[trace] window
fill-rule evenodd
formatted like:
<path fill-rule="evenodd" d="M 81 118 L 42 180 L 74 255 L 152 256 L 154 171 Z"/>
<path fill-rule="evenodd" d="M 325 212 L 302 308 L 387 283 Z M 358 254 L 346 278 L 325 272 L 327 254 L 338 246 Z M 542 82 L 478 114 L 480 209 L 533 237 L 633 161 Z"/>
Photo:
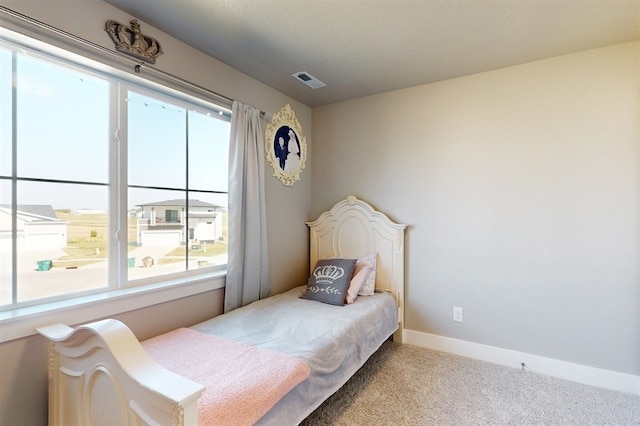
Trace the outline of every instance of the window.
<path fill-rule="evenodd" d="M 226 265 L 227 241 L 227 169 L 230 111 L 214 104 L 113 71 L 105 74 L 105 66 L 89 67 L 86 60 L 76 62 L 71 54 L 46 53 L 46 48 L 31 50 L 30 45 L 0 38 L 0 216 L 0 310 L 95 292 L 102 292 L 183 277 L 196 277 Z"/>
<path fill-rule="evenodd" d="M 166 210 L 165 213 L 165 219 L 167 223 L 180 223 L 180 220 L 178 214 L 178 210 Z"/>

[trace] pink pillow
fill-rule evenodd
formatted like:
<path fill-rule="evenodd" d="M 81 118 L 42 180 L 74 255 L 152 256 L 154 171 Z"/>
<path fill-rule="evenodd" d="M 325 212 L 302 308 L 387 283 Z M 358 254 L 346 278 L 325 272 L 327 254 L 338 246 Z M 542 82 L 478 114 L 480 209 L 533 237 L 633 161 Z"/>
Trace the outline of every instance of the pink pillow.
<path fill-rule="evenodd" d="M 350 304 L 354 303 L 363 284 L 364 284 L 367 277 L 369 273 L 372 269 L 369 265 L 364 265 L 358 270 L 354 271 L 353 277 L 350 282 L 346 297 L 346 303 Z"/>

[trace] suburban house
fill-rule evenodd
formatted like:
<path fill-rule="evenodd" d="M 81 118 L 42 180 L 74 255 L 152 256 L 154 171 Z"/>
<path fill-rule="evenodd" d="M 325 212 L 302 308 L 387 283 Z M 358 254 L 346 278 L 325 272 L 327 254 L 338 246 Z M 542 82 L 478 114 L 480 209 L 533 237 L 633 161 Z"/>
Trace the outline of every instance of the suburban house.
<path fill-rule="evenodd" d="M 189 200 L 187 207 L 184 199 L 176 199 L 138 205 L 139 210 L 137 222 L 137 245 L 142 246 L 178 246 L 187 242 L 214 243 L 222 237 L 222 218 L 220 214 L 224 207 L 198 200 Z"/>
<path fill-rule="evenodd" d="M 51 205 L 17 205 L 17 240 L 18 250 L 26 250 L 33 251 L 38 250 L 61 249 L 67 247 L 67 222 L 62 220 L 58 219 L 54 210 Z M 11 206 L 7 205 L 0 205 L 0 251 L 10 250 L 11 238 Z"/>
<path fill-rule="evenodd" d="M 407 342 L 489 361 L 529 355 L 537 364 L 535 371 L 579 381 L 592 377 L 619 390 L 640 394 L 640 33 L 637 26 L 639 13 L 632 16 L 636 27 L 625 36 L 568 48 L 547 29 L 558 23 L 575 23 L 596 38 L 606 32 L 579 13 L 575 20 L 570 12 L 587 8 L 591 19 L 633 1 L 422 1 L 443 12 L 439 25 L 391 26 L 386 18 L 379 21 L 379 38 L 370 42 L 382 45 L 398 34 L 411 41 L 415 32 L 441 27 L 440 38 L 417 48 L 414 54 L 436 67 L 457 67 L 461 72 L 432 81 L 331 102 L 306 102 L 302 96 L 324 96 L 323 88 L 313 91 L 290 76 L 309 64 L 277 76 L 262 64 L 243 71 L 153 23 L 123 9 L 127 4 L 172 6 L 179 10 L 201 2 L 154 2 L 102 0 L 4 0 L 5 7 L 113 51 L 114 46 L 104 29 L 107 19 L 127 23 L 138 17 L 144 32 L 162 42 L 163 53 L 154 67 L 265 112 L 274 113 L 289 103 L 301 125 L 309 148 L 307 164 L 297 183 L 288 188 L 264 169 L 271 292 L 276 295 L 306 282 L 309 276 L 309 229 L 306 224 L 350 194 L 368 202 L 395 221 L 406 224 L 405 324 Z M 210 276 L 188 291 L 173 286 L 164 293 L 140 292 L 126 298 L 69 308 L 54 318 L 34 316 L 15 337 L 8 332 L 19 321 L 10 317 L 0 334 L 0 356 L 5 374 L 0 385 L 0 424 L 47 424 L 47 342 L 33 331 L 45 321 L 78 324 L 109 317 L 127 322 L 141 341 L 179 327 L 188 327 L 223 312 L 225 276 Z M 324 2 L 210 2 L 206 7 L 239 6 L 223 16 L 230 24 L 217 26 L 224 32 L 260 3 L 283 7 L 282 22 L 267 24 L 287 29 L 290 48 L 269 56 L 265 51 L 273 45 L 270 32 L 229 32 L 220 38 L 238 58 L 277 59 L 313 52 L 318 58 L 314 65 L 340 66 L 378 55 L 375 49 L 341 57 L 300 42 L 300 37 L 314 33 L 294 24 L 325 26 L 337 31 L 364 21 L 347 13 L 336 23 L 310 13 L 308 21 L 295 21 L 285 10 L 301 4 L 310 10 Z M 191 240 L 216 241 L 221 235 L 219 220 L 224 208 L 208 203 L 168 200 L 139 206 L 137 244 L 185 244 Z M 21 229 L 41 244 L 62 245 L 65 224 L 49 213 L 20 211 Z M 5 17 L 0 26 L 42 39 L 58 47 L 89 55 L 94 50 Z M 398 69 L 413 69 L 411 61 L 399 62 L 394 58 L 385 58 L 386 67 L 371 66 L 367 74 L 355 74 L 364 88 L 370 81 L 393 80 Z M 511 59 L 502 66 L 467 72 L 465 52 L 476 51 L 482 64 L 504 46 L 511 47 Z M 169 85 L 145 66 L 121 67 L 121 72 Z M 382 6 L 389 2 L 327 1 L 325 9 Z M 311 68 L 307 70 L 331 87 L 347 92 L 354 88 Z M 526 38 L 532 51 L 556 45 L 558 52 L 533 59 L 520 47 Z M 302 95 L 294 96 L 263 81 L 270 76 L 285 81 Z M 198 30 L 216 26 L 194 12 L 185 28 Z M 449 50 L 434 58 L 422 54 L 432 45 L 446 45 Z M 545 21 L 533 12 L 560 4 L 562 14 L 555 8 Z M 463 15 L 474 25 L 451 27 L 448 20 Z M 453 307 L 464 308 L 464 322 L 452 320 Z M 495 34 L 495 43 L 479 43 L 479 34 Z M 7 210 L 0 209 L 0 230 L 6 230 Z M 350 45 L 365 36 L 343 39 L 342 45 Z M 460 13 L 444 14 L 452 6 Z"/>

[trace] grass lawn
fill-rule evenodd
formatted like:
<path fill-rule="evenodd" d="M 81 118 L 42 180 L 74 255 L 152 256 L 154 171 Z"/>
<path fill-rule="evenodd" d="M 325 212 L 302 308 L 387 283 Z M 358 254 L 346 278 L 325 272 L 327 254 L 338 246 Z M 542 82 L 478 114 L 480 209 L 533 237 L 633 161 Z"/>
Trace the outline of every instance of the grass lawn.
<path fill-rule="evenodd" d="M 107 214 L 75 214 L 65 210 L 57 210 L 56 213 L 58 218 L 67 222 L 67 247 L 63 250 L 68 254 L 58 260 L 66 267 L 77 267 L 105 260 L 108 256 L 108 244 L 109 240 L 108 229 L 108 219 Z M 206 257 L 212 257 L 227 252 L 227 228 L 225 219 L 225 226 L 223 230 L 223 238 L 225 242 L 218 242 L 214 244 L 202 244 L 198 250 L 189 250 L 189 256 Z M 185 256 L 187 247 L 181 245 L 165 255 L 168 259 L 162 259 L 158 263 L 170 263 L 174 261 L 182 261 Z M 128 251 L 136 249 L 136 218 L 128 218 L 127 236 L 129 243 Z"/>

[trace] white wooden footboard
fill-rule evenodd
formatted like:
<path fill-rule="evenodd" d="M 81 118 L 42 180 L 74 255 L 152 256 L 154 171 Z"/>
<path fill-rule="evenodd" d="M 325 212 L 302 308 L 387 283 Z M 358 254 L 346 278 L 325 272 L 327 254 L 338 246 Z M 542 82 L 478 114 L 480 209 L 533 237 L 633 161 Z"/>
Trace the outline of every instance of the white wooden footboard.
<path fill-rule="evenodd" d="M 169 371 L 157 363 L 145 352 L 136 338 L 126 325 L 114 319 L 107 319 L 78 327 L 74 329 L 62 324 L 58 324 L 37 328 L 38 332 L 49 339 L 49 426 L 90 425 L 197 425 L 197 400 L 204 390 L 203 386 Z"/>

